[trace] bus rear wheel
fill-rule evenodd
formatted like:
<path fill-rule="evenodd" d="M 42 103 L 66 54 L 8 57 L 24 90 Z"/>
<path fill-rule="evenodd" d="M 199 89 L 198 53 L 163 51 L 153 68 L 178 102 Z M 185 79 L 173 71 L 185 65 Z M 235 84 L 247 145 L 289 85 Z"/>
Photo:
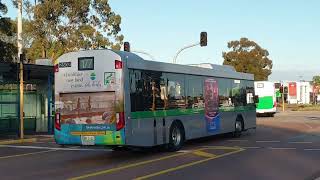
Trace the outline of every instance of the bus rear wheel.
<path fill-rule="evenodd" d="M 174 122 L 171 126 L 170 128 L 169 143 L 167 146 L 167 150 L 170 151 L 176 151 L 180 150 L 184 143 L 184 131 L 182 125 L 180 123 Z"/>
<path fill-rule="evenodd" d="M 234 137 L 240 137 L 243 130 L 243 122 L 239 119 L 238 118 L 235 122 L 235 130 L 233 134 Z"/>

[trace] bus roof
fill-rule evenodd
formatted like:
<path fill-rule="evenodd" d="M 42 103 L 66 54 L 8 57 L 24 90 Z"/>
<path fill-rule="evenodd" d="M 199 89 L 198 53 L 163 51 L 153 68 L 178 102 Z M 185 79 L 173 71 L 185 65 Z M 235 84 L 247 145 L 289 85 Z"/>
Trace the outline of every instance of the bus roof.
<path fill-rule="evenodd" d="M 91 54 L 95 54 L 98 56 L 105 54 L 105 51 L 113 52 L 120 56 L 122 60 L 126 59 L 128 68 L 137 69 L 151 70 L 156 71 L 171 72 L 185 74 L 189 74 L 205 76 L 222 77 L 236 79 L 250 80 L 254 80 L 253 74 L 243 73 L 238 72 L 231 66 L 211 64 L 210 63 L 196 64 L 185 65 L 168 63 L 155 61 L 146 60 L 136 54 L 130 52 L 122 51 L 118 51 L 106 49 L 100 49 L 96 50 L 82 50 L 77 52 L 73 52 L 67 53 L 57 59 L 67 59 L 73 56 L 85 55 L 86 51 Z"/>
<path fill-rule="evenodd" d="M 157 71 L 170 72 L 185 74 L 189 74 L 207 76 L 222 77 L 235 79 L 254 80 L 254 74 L 242 73 L 238 72 L 231 66 L 211 64 L 210 63 L 196 64 L 187 65 L 167 63 L 163 62 L 154 61 L 146 60 L 139 56 L 133 53 L 122 51 L 113 51 L 122 57 L 122 59 L 128 59 L 127 64 L 128 68 L 137 69 L 144 69 Z"/>

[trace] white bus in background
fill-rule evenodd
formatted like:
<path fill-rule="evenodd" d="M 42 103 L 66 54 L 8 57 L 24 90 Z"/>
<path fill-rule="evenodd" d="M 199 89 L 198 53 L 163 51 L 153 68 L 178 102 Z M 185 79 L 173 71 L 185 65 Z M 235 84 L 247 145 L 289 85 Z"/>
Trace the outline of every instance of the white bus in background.
<path fill-rule="evenodd" d="M 276 105 L 277 107 L 276 98 L 276 92 L 275 87 L 273 82 L 263 81 L 257 81 L 253 84 L 255 84 L 255 95 L 258 95 L 259 97 L 259 102 L 257 105 L 256 111 L 258 115 L 268 115 L 273 117 L 276 112 Z"/>
<path fill-rule="evenodd" d="M 121 146 L 135 146 L 146 147 L 164 145 L 171 151 L 179 150 L 185 140 L 225 133 L 233 132 L 237 137 L 242 131 L 256 127 L 256 116 L 254 96 L 254 78 L 252 74 L 240 73 L 228 66 L 211 65 L 207 68 L 151 61 L 146 60 L 130 52 L 116 51 L 103 49 L 67 53 L 58 58 L 58 63 L 55 67 L 55 103 L 56 107 L 55 122 L 55 140 L 58 144 L 83 145 L 101 145 L 114 147 Z"/>

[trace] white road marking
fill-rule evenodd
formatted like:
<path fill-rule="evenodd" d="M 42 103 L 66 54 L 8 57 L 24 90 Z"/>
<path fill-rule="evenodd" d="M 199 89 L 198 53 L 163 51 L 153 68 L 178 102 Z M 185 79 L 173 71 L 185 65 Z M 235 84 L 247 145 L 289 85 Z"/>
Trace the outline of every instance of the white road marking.
<path fill-rule="evenodd" d="M 226 141 L 233 142 L 247 142 L 249 140 L 228 140 Z"/>
<path fill-rule="evenodd" d="M 180 150 L 176 152 L 180 153 L 188 153 L 193 151 L 190 150 Z"/>
<path fill-rule="evenodd" d="M 43 151 L 35 152 L 20 154 L 5 156 L 0 156 L 0 159 L 6 159 L 15 157 L 19 157 L 32 155 L 39 154 L 47 153 L 56 151 L 58 150 L 47 150 Z"/>
<path fill-rule="evenodd" d="M 305 143 L 304 141 L 298 142 L 292 141 L 294 142 L 289 142 L 287 143 L 294 144 L 311 144 L 313 142 L 306 141 Z"/>
<path fill-rule="evenodd" d="M 266 147 L 250 146 L 233 146 L 237 148 L 250 149 L 263 149 L 278 150 L 297 150 L 297 148 L 293 147 Z M 320 151 L 320 148 L 316 148 L 314 149 L 310 148 L 308 149 L 304 149 L 302 150 L 309 151 Z M 187 150 L 180 150 L 182 151 L 177 151 L 182 153 L 187 152 L 191 152 Z M 208 147 L 213 147 L 211 146 L 201 146 L 205 148 Z"/>
<path fill-rule="evenodd" d="M 297 148 L 287 147 L 270 147 L 267 149 L 278 150 L 294 150 Z"/>
<path fill-rule="evenodd" d="M 40 149 L 53 150 L 70 151 L 105 151 L 110 152 L 113 150 L 109 149 L 98 149 L 82 148 L 77 147 L 73 148 L 64 148 L 50 147 L 34 146 L 24 146 L 8 145 L 0 145 L 0 147 L 14 148 L 25 149 Z"/>
<path fill-rule="evenodd" d="M 259 149 L 263 147 L 245 147 L 241 146 L 240 148 L 247 149 Z"/>
<path fill-rule="evenodd" d="M 310 125 L 304 122 L 303 124 L 310 129 L 312 129 L 314 128 Z"/>
<path fill-rule="evenodd" d="M 303 149 L 306 151 L 320 151 L 320 147 L 319 149 Z"/>
<path fill-rule="evenodd" d="M 302 138 L 308 135 L 306 134 L 300 134 L 302 135 L 298 135 L 290 138 L 288 139 L 293 139 Z"/>
<path fill-rule="evenodd" d="M 255 141 L 258 143 L 280 143 L 280 141 L 274 141 L 276 140 L 272 141 L 274 140 L 268 140 L 270 141 L 267 140 L 265 141 Z"/>

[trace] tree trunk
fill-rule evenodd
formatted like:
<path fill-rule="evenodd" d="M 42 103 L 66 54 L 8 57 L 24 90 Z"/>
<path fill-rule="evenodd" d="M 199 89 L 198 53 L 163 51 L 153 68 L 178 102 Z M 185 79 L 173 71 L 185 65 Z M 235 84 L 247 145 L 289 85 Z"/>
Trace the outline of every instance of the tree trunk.
<path fill-rule="evenodd" d="M 45 46 L 42 46 L 42 58 L 46 58 L 46 53 Z"/>

